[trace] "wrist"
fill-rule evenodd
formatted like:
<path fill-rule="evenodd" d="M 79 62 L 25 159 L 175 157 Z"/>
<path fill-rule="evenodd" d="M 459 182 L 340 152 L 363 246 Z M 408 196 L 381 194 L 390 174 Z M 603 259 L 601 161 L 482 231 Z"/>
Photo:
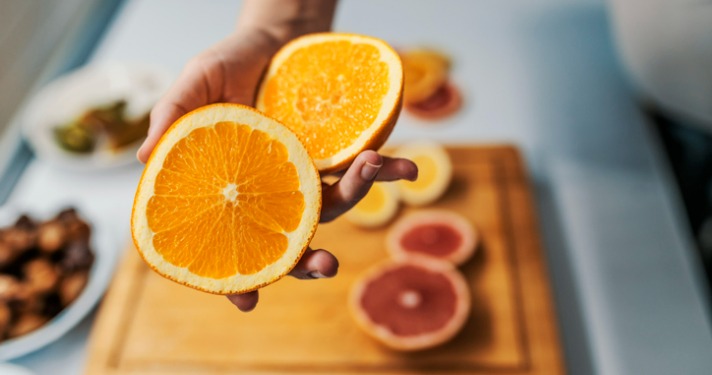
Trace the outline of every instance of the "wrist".
<path fill-rule="evenodd" d="M 246 0 L 237 24 L 236 33 L 258 34 L 269 39 L 270 43 L 280 47 L 292 39 L 309 33 L 330 31 L 336 4 L 336 0 Z"/>
<path fill-rule="evenodd" d="M 284 39 L 276 36 L 264 29 L 259 27 L 239 27 L 230 35 L 227 38 L 228 43 L 235 45 L 242 44 L 247 40 L 252 47 L 252 51 L 254 52 L 258 51 L 270 58 L 290 39 Z"/>

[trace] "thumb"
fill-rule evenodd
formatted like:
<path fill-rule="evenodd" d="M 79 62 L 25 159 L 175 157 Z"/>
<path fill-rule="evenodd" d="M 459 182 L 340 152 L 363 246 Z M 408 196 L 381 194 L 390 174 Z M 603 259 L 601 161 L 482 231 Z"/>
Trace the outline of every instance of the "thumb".
<path fill-rule="evenodd" d="M 147 136 L 137 153 L 137 159 L 143 163 L 146 163 L 149 157 L 162 135 L 172 123 L 183 115 L 188 112 L 188 111 L 173 103 L 168 102 L 164 103 L 159 102 L 153 109 L 150 114 L 150 125 Z"/>
<path fill-rule="evenodd" d="M 213 53 L 206 53 L 190 60 L 175 82 L 167 92 L 156 104 L 150 114 L 150 125 L 147 137 L 137 153 L 137 157 L 140 161 L 145 163 L 161 137 L 172 123 L 185 114 L 194 109 L 218 100 L 221 96 L 224 77 L 218 56 Z"/>

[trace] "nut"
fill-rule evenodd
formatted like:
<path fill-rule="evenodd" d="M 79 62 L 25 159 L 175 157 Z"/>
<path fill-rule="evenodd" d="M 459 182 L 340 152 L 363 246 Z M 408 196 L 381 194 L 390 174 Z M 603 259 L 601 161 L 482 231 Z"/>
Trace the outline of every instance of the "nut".
<path fill-rule="evenodd" d="M 45 294 L 53 290 L 57 286 L 59 279 L 59 275 L 54 265 L 47 260 L 43 259 L 35 259 L 25 264 L 23 268 L 24 283 L 31 292 L 39 294 Z"/>
<path fill-rule="evenodd" d="M 50 318 L 34 313 L 27 313 L 19 315 L 19 316 L 14 323 L 7 332 L 9 337 L 16 337 L 21 336 L 37 329 L 46 323 Z"/>
<path fill-rule="evenodd" d="M 60 285 L 59 289 L 59 293 L 61 301 L 64 306 L 68 305 L 72 302 L 80 295 L 87 283 L 88 279 L 88 273 L 89 272 L 85 271 L 72 274 L 66 277 L 65 278 Z"/>
<path fill-rule="evenodd" d="M 64 226 L 58 221 L 51 221 L 39 226 L 37 242 L 38 246 L 42 252 L 49 253 L 53 253 L 60 249 L 65 242 L 66 234 Z"/>
<path fill-rule="evenodd" d="M 15 277 L 7 275 L 0 275 L 0 301 L 7 302 L 16 300 L 21 293 L 21 284 Z"/>
<path fill-rule="evenodd" d="M 11 310 L 7 304 L 3 302 L 0 302 L 0 338 L 2 338 L 7 330 L 10 324 L 12 316 Z"/>

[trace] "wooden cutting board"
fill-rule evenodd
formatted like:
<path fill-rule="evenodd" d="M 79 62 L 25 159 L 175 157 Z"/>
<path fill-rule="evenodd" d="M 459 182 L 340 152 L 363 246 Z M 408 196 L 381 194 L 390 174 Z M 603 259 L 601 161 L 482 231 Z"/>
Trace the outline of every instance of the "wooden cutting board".
<path fill-rule="evenodd" d="M 388 257 L 384 248 L 385 230 L 358 229 L 342 219 L 319 227 L 311 247 L 329 249 L 340 258 L 339 275 L 333 279 L 302 281 L 287 277 L 261 291 L 260 303 L 254 313 L 241 313 L 224 298 L 195 291 L 162 278 L 145 266 L 134 249 L 128 251 L 103 302 L 92 332 L 86 374 L 310 374 L 316 373 L 329 374 L 561 374 L 565 369 L 557 332 L 556 321 L 529 183 L 521 157 L 515 148 L 507 146 L 449 148 L 454 167 L 454 179 L 447 193 L 434 207 L 449 209 L 467 216 L 480 231 L 482 243 L 475 257 L 461 268 L 471 287 L 473 306 L 469 322 L 454 340 L 436 349 L 414 353 L 398 353 L 383 347 L 358 329 L 347 309 L 347 296 L 352 282 L 364 269 Z M 415 209 L 402 207 L 401 214 Z"/>

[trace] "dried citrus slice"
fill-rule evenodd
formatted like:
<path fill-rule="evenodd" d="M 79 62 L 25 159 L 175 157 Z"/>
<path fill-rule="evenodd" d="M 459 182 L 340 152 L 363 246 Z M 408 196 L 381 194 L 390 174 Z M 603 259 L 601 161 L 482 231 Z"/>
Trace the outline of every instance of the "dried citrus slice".
<path fill-rule="evenodd" d="M 398 211 L 399 203 L 398 189 L 393 183 L 385 182 L 379 183 L 374 183 L 365 197 L 349 211 L 344 214 L 345 218 L 352 223 L 359 226 L 369 228 L 381 227 L 391 221 Z"/>
<path fill-rule="evenodd" d="M 424 49 L 414 49 L 405 51 L 401 53 L 404 73 L 404 101 L 408 103 L 424 101 L 433 95 L 446 81 L 449 73 L 450 60 L 442 54 L 432 50 Z"/>
<path fill-rule="evenodd" d="M 377 265 L 368 270 L 353 286 L 350 298 L 351 311 L 358 325 L 367 333 L 391 348 L 405 351 L 426 349 L 442 344 L 453 338 L 465 324 L 469 315 L 471 304 L 470 294 L 464 277 L 449 263 L 440 261 L 417 259 L 411 259 L 402 261 L 388 261 Z"/>
<path fill-rule="evenodd" d="M 426 209 L 414 212 L 399 219 L 389 230 L 386 241 L 388 251 L 394 259 L 401 259 L 413 257 L 423 257 L 431 259 L 437 259 L 451 262 L 455 265 L 461 265 L 471 257 L 475 251 L 478 239 L 472 224 L 463 216 L 451 211 L 438 209 Z"/>
<path fill-rule="evenodd" d="M 403 180 L 396 182 L 399 188 L 401 200 L 408 204 L 416 206 L 426 205 L 434 202 L 444 194 L 450 183 L 452 176 L 452 165 L 449 156 L 444 148 L 436 143 L 425 141 L 408 143 L 400 147 L 395 151 L 394 156 L 401 158 L 406 158 L 411 160 L 418 166 L 418 179 L 415 181 L 409 181 Z"/>
<path fill-rule="evenodd" d="M 342 169 L 349 165 L 360 151 L 367 149 L 378 149 L 386 140 L 396 122 L 402 104 L 403 74 L 401 63 L 397 53 L 384 42 L 378 39 L 359 35 L 334 33 L 318 33 L 297 38 L 284 46 L 274 57 L 262 81 L 256 100 L 257 108 L 280 121 L 293 130 L 303 142 L 320 172 L 328 173 Z"/>
<path fill-rule="evenodd" d="M 251 108 L 235 104 L 213 104 L 193 111 L 178 119 L 162 137 L 149 159 L 137 188 L 132 215 L 132 236 L 137 249 L 149 266 L 163 276 L 185 285 L 211 293 L 230 294 L 250 291 L 275 281 L 290 271 L 304 252 L 313 235 L 319 219 L 321 204 L 321 184 L 318 173 L 306 150 L 295 135 L 282 125 Z"/>

